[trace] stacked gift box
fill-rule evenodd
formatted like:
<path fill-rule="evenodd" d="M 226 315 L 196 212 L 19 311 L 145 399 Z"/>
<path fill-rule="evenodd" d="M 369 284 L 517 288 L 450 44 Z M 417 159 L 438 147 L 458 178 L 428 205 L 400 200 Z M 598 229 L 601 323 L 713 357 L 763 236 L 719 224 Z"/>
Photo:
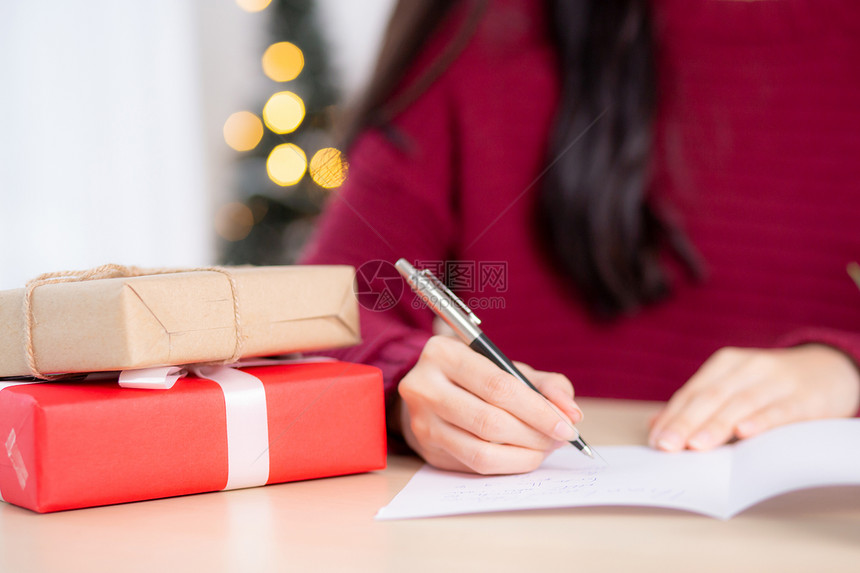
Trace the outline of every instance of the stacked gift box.
<path fill-rule="evenodd" d="M 324 359 L 248 360 L 255 357 L 311 352 L 354 344 L 359 341 L 357 302 L 353 293 L 354 269 L 342 266 L 247 267 L 155 272 L 111 266 L 93 271 L 46 276 L 21 289 L 0 292 L 0 500 L 44 512 L 348 474 L 384 468 L 386 448 L 381 374 L 373 367 Z"/>

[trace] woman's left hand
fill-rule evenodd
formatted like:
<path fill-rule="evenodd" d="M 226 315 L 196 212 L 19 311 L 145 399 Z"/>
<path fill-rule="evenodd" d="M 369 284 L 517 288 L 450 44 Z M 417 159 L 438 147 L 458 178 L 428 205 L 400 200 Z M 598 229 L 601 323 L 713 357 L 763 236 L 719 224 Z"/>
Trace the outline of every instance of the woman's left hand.
<path fill-rule="evenodd" d="M 675 451 L 683 449 L 706 450 L 719 446 L 734 438 L 747 438 L 779 425 L 810 419 L 853 416 L 860 406 L 860 373 L 855 365 L 846 355 L 831 347 L 816 343 L 785 349 L 761 349 L 723 348 L 710 357 L 685 385 L 672 397 L 665 408 L 652 422 L 649 443 L 660 450 Z"/>

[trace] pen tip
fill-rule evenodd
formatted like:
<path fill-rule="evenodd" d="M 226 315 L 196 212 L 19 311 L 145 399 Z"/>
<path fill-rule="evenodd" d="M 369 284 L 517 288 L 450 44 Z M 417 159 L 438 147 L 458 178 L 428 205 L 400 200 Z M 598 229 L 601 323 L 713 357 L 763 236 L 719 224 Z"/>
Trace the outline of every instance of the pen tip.
<path fill-rule="evenodd" d="M 594 454 L 592 450 L 588 445 L 584 445 L 584 446 L 581 451 L 590 458 L 594 460 Z"/>

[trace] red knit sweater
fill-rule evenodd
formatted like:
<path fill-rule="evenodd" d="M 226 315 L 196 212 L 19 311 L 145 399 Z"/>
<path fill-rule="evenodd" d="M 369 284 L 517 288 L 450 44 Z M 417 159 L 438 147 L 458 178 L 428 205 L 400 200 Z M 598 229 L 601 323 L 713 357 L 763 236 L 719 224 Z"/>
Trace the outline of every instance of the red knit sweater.
<path fill-rule="evenodd" d="M 546 139 L 560 93 L 554 53 L 547 39 L 542 3 L 534 0 L 495 0 L 463 53 L 423 95 L 394 121 L 400 147 L 380 131 L 367 131 L 352 149 L 349 180 L 333 199 L 304 258 L 306 263 L 348 263 L 368 272 L 368 261 L 405 258 L 417 264 L 449 262 L 448 280 L 475 309 L 489 337 L 513 359 L 570 376 L 578 395 L 665 400 L 716 350 L 724 346 L 769 347 L 817 340 L 839 347 L 860 363 L 860 293 L 846 272 L 846 263 L 860 259 L 860 4 L 854 0 L 789 0 L 746 2 L 721 0 L 654 0 L 660 97 L 652 193 L 674 206 L 683 227 L 707 263 L 708 279 L 695 285 L 667 259 L 673 286 L 672 298 L 611 324 L 592 322 L 575 298 L 552 274 L 535 238 L 533 216 L 539 175 L 546 165 Z M 381 366 L 389 393 L 415 361 L 431 329 L 432 312 L 413 306 L 413 294 L 405 288 L 398 304 L 389 310 L 361 310 L 363 345 L 338 353 L 340 357 Z M 414 67 L 419 71 L 437 55 L 457 25 L 449 22 L 428 45 Z M 393 286 L 377 279 L 377 287 Z"/>

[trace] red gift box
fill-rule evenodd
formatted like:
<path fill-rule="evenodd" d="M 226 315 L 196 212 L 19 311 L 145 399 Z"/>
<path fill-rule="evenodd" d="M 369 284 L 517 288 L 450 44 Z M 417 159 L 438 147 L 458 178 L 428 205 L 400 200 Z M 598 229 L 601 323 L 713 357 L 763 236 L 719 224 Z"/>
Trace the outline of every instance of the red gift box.
<path fill-rule="evenodd" d="M 4 501 L 41 512 L 45 512 L 340 475 L 383 469 L 387 458 L 382 379 L 379 370 L 369 366 L 332 361 L 237 369 L 217 367 L 206 370 L 207 379 L 191 375 L 178 381 L 170 390 L 137 390 L 118 387 L 116 380 L 20 384 L 0 381 L 0 495 Z"/>

